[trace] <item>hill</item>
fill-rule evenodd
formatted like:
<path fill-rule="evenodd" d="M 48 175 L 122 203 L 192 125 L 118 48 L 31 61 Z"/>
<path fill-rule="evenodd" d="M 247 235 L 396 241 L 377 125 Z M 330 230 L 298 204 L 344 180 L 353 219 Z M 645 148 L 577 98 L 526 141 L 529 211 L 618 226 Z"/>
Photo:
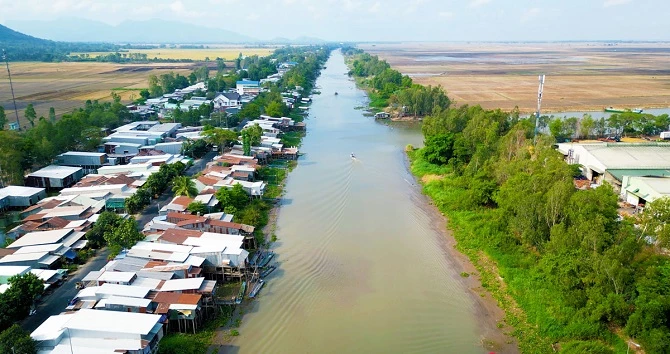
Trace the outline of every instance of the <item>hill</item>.
<path fill-rule="evenodd" d="M 22 43 L 35 42 L 39 42 L 41 41 L 46 42 L 50 42 L 48 41 L 37 38 L 18 32 L 0 24 L 0 43 L 13 43 L 18 42 Z"/>
<path fill-rule="evenodd" d="M 117 25 L 111 25 L 100 22 L 77 18 L 71 18 L 48 21 L 35 21 L 31 20 L 13 21 L 7 23 L 20 31 L 36 36 L 58 41 L 79 42 L 144 43 L 186 43 L 190 44 L 213 43 L 246 43 L 257 42 L 257 39 L 238 33 L 222 29 L 171 21 L 156 19 L 137 21 L 125 21 Z"/>

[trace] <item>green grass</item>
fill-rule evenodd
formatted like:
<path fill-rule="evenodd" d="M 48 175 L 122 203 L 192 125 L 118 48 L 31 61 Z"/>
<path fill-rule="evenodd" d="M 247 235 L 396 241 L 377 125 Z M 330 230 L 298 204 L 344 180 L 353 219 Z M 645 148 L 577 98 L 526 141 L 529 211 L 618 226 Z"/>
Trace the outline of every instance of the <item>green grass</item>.
<path fill-rule="evenodd" d="M 207 321 L 202 329 L 195 334 L 171 333 L 164 336 L 159 343 L 158 354 L 199 354 L 206 353 L 213 340 L 216 330 L 226 325 L 233 315 L 234 308 L 231 306 L 222 306 L 220 312 L 214 319 Z"/>

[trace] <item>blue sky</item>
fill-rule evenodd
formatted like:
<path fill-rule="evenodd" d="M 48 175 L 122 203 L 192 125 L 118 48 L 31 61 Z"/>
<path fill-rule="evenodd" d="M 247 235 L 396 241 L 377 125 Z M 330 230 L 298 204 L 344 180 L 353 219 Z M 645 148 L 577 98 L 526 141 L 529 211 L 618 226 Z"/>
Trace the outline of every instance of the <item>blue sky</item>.
<path fill-rule="evenodd" d="M 50 20 L 76 17 L 116 24 L 126 20 L 160 18 L 227 29 L 261 39 L 308 36 L 340 41 L 469 41 L 574 40 L 670 40 L 670 1 L 662 0 L 404 0 L 123 0 L 0 0 L 0 24 L 11 20 Z"/>

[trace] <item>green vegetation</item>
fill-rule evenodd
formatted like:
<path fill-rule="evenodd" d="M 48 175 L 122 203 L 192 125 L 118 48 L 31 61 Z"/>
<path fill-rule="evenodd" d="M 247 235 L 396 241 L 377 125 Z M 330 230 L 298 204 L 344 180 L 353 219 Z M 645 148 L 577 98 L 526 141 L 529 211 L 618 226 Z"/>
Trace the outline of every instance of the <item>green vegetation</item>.
<path fill-rule="evenodd" d="M 163 193 L 176 177 L 182 175 L 187 166 L 180 162 L 177 162 L 173 164 L 162 164 L 159 171 L 150 175 L 142 186 L 137 189 L 136 193 L 125 200 L 125 208 L 128 213 L 135 214 L 142 210 L 147 205 L 148 205 L 152 198 L 158 198 L 159 195 Z"/>
<path fill-rule="evenodd" d="M 567 139 L 576 138 L 582 139 L 612 137 L 613 138 L 619 138 L 623 136 L 635 137 L 642 136 L 652 136 L 660 134 L 660 132 L 665 131 L 670 124 L 670 118 L 667 114 L 655 115 L 643 113 L 626 112 L 613 114 L 606 118 L 601 118 L 597 120 L 586 114 L 582 117 L 565 117 L 541 116 L 538 125 L 540 129 L 546 129 L 560 142 Z"/>
<path fill-rule="evenodd" d="M 305 132 L 299 131 L 290 131 L 292 132 L 287 132 L 282 134 L 281 137 L 281 143 L 285 145 L 286 146 L 295 147 L 299 147 L 301 143 L 302 139 L 305 135 Z"/>
<path fill-rule="evenodd" d="M 670 348 L 668 321 L 670 290 L 670 261 L 657 252 L 656 247 L 643 242 L 643 236 L 652 236 L 664 243 L 668 238 L 664 222 L 668 216 L 670 202 L 662 200 L 651 204 L 642 220 L 618 219 L 616 195 L 608 185 L 585 191 L 575 189 L 572 182 L 575 172 L 552 147 L 553 137 L 541 136 L 533 144 L 534 122 L 530 119 L 520 119 L 518 114 L 465 106 L 455 109 L 438 109 L 424 120 L 425 148 L 409 152 L 413 172 L 424 180 L 424 190 L 448 217 L 460 250 L 471 258 L 482 275 L 482 283 L 507 311 L 506 321 L 513 326 L 523 352 L 550 352 L 552 343 L 558 342 L 567 353 L 625 351 L 626 343 L 612 331 L 620 328 L 643 345 L 647 353 L 666 353 Z M 641 225 L 640 229 L 633 227 L 634 221 Z"/>
<path fill-rule="evenodd" d="M 44 293 L 44 284 L 42 280 L 32 273 L 20 275 L 16 275 L 8 279 L 9 288 L 4 293 L 0 294 L 0 330 L 4 331 L 15 323 L 21 320 L 27 316 L 36 299 Z M 0 333 L 0 337 L 4 336 Z"/>
<path fill-rule="evenodd" d="M 423 116 L 432 113 L 436 108 L 447 109 L 451 102 L 441 87 L 426 87 L 413 83 L 411 78 L 391 68 L 386 61 L 353 48 L 344 48 L 343 53 L 349 57 L 350 67 L 349 75 L 356 77 L 359 84 L 369 88 L 368 93 L 370 101 L 369 106 L 377 110 L 384 109 L 390 105 L 392 110 L 396 111 L 401 115 Z"/>
<path fill-rule="evenodd" d="M 202 330 L 195 334 L 190 334 L 174 333 L 168 334 L 160 340 L 158 354 L 197 354 L 206 353 L 209 347 L 212 343 L 216 330 L 226 325 L 230 320 L 234 311 L 234 306 L 222 306 L 218 315 L 213 319 L 206 322 Z"/>
<path fill-rule="evenodd" d="M 0 333 L 0 354 L 37 354 L 36 342 L 31 338 L 29 333 L 21 328 L 18 324 L 13 324 L 12 326 Z"/>
<path fill-rule="evenodd" d="M 172 185 L 172 190 L 176 196 L 180 196 L 195 197 L 198 193 L 194 180 L 187 176 L 176 176 L 172 181 L 173 187 Z"/>

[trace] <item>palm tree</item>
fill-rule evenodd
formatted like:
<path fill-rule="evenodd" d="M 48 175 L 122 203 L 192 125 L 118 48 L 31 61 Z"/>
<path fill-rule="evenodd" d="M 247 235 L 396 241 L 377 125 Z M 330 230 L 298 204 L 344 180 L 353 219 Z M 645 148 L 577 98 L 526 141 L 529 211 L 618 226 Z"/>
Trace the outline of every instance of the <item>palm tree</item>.
<path fill-rule="evenodd" d="M 185 196 L 190 197 L 195 196 L 199 193 L 193 180 L 186 176 L 180 176 L 173 179 L 173 185 L 172 190 L 175 194 L 175 196 Z"/>

